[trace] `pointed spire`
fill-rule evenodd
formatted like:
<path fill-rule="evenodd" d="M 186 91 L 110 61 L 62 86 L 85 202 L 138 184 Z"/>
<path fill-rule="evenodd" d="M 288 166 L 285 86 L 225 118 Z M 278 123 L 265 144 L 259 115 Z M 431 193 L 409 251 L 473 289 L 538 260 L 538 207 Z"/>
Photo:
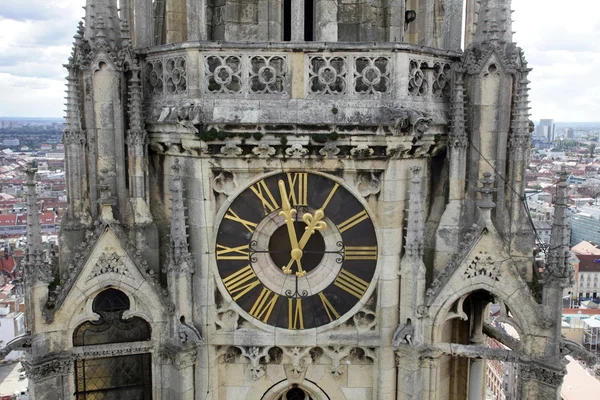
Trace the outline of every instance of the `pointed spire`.
<path fill-rule="evenodd" d="M 121 23 L 118 15 L 117 0 L 86 0 L 85 33 L 85 38 L 91 41 L 105 41 L 112 46 L 120 44 L 121 36 Z"/>
<path fill-rule="evenodd" d="M 171 234 L 170 262 L 174 268 L 178 271 L 190 270 L 191 257 L 189 249 L 183 191 L 183 183 L 181 177 L 181 168 L 179 163 L 179 159 L 176 158 L 171 168 L 173 172 L 171 185 L 170 189 L 172 197 Z"/>
<path fill-rule="evenodd" d="M 497 40 L 510 43 L 512 42 L 512 19 L 511 0 L 478 0 L 480 5 L 478 14 L 477 27 L 473 42 L 480 42 Z"/>
<path fill-rule="evenodd" d="M 411 182 L 407 228 L 407 232 L 405 250 L 407 257 L 416 260 L 422 260 L 424 251 L 424 228 L 422 214 L 422 198 L 421 179 L 420 177 L 421 167 L 417 166 L 411 168 L 413 175 Z"/>
<path fill-rule="evenodd" d="M 465 102 L 465 89 L 463 77 L 463 73 L 460 71 L 455 71 L 455 76 L 453 88 L 453 108 L 451 125 L 450 140 L 449 146 L 453 147 L 466 148 L 468 144 L 468 139 L 465 126 L 466 125 Z"/>
<path fill-rule="evenodd" d="M 27 201 L 28 205 L 27 214 L 27 252 L 25 265 L 26 269 L 26 274 L 33 282 L 37 281 L 48 282 L 52 279 L 51 270 L 45 259 L 44 250 L 42 242 L 42 234 L 38 204 L 36 189 L 36 181 L 37 165 L 34 160 L 26 170 L 27 178 Z"/>
<path fill-rule="evenodd" d="M 567 180 L 568 174 L 563 166 L 560 172 L 558 173 L 559 177 L 556 188 L 556 197 L 554 207 L 554 220 L 551 233 L 550 244 L 547 259 L 547 266 L 544 275 L 546 282 L 555 282 L 564 287 L 570 285 L 573 278 L 573 272 L 569 262 L 569 247 L 570 237 L 569 222 L 567 216 L 567 191 L 568 187 Z"/>

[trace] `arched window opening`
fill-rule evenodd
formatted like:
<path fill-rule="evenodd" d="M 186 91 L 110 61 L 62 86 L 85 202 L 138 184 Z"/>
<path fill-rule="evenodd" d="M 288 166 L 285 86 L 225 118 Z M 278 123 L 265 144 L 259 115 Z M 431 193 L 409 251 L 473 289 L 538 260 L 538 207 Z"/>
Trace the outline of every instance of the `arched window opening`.
<path fill-rule="evenodd" d="M 115 289 L 108 289 L 98 294 L 94 301 L 92 307 L 93 311 L 101 316 L 98 321 L 89 321 L 82 324 L 75 329 L 73 337 L 73 342 L 74 346 L 83 346 L 130 342 L 150 340 L 151 336 L 151 329 L 149 324 L 141 318 L 135 317 L 125 320 L 122 317 L 124 311 L 128 310 L 130 306 L 128 297 L 122 292 Z"/>
<path fill-rule="evenodd" d="M 137 399 L 144 400 L 152 398 L 151 372 L 151 357 L 149 353 L 124 356 L 87 359 L 75 361 L 76 400 L 109 399 Z M 123 319 L 123 313 L 130 308 L 129 298 L 121 291 L 110 288 L 98 294 L 94 300 L 92 306 L 93 311 L 101 316 L 99 320 L 85 322 L 76 328 L 73 335 L 73 346 L 108 345 L 112 344 L 151 340 L 151 327 L 144 319 L 137 317 Z"/>
<path fill-rule="evenodd" d="M 288 390 L 279 397 L 278 396 L 277 400 L 315 400 L 306 391 L 298 387 L 292 387 L 292 388 Z"/>

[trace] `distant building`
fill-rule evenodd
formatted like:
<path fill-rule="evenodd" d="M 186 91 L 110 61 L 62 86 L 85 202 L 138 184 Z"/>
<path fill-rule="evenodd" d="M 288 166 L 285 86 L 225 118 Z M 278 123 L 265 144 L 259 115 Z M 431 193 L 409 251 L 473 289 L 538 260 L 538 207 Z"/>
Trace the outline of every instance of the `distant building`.
<path fill-rule="evenodd" d="M 591 243 L 586 241 L 582 241 L 571 249 L 574 254 L 577 255 L 596 255 L 600 256 L 600 249 L 595 245 Z"/>
<path fill-rule="evenodd" d="M 555 138 L 555 125 L 553 119 L 541 119 L 536 129 L 536 136 L 543 136 L 549 141 L 553 141 Z"/>
<path fill-rule="evenodd" d="M 580 301 L 583 299 L 594 299 L 598 298 L 598 293 L 600 293 L 600 256 L 596 255 L 576 255 L 579 261 L 578 266 L 575 266 L 576 273 L 575 276 L 577 297 Z"/>
<path fill-rule="evenodd" d="M 2 145 L 5 146 L 9 147 L 20 146 L 20 140 L 18 139 L 5 139 L 4 141 L 3 139 Z"/>
<path fill-rule="evenodd" d="M 571 139 L 574 138 L 574 130 L 571 128 L 566 128 L 565 131 L 565 135 L 567 139 Z"/>
<path fill-rule="evenodd" d="M 571 215 L 571 246 L 575 245 L 583 241 L 588 241 L 594 243 L 600 243 L 600 220 L 591 216 L 590 214 L 582 213 Z"/>

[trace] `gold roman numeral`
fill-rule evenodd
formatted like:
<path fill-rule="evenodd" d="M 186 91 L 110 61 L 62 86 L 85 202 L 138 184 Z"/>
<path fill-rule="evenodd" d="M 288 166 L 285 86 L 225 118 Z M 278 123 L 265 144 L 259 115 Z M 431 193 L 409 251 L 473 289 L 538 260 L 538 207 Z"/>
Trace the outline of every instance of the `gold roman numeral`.
<path fill-rule="evenodd" d="M 249 244 L 237 247 L 232 248 L 218 244 L 217 243 L 216 258 L 218 260 L 249 260 Z"/>
<path fill-rule="evenodd" d="M 271 314 L 278 299 L 279 295 L 274 293 L 268 289 L 263 287 L 263 288 L 258 298 L 255 302 L 249 313 L 257 319 L 262 320 L 265 324 L 269 319 Z"/>
<path fill-rule="evenodd" d="M 302 304 L 302 300 L 299 298 L 288 298 L 288 329 L 294 329 L 292 330 L 300 329 L 304 329 L 303 315 Z"/>
<path fill-rule="evenodd" d="M 243 219 L 240 217 L 230 208 L 225 215 L 224 218 L 237 222 L 241 224 L 252 233 L 254 232 L 257 226 L 257 224 L 253 222 Z"/>
<path fill-rule="evenodd" d="M 336 191 L 339 186 L 340 185 L 336 183 L 330 192 L 328 196 L 323 204 L 320 209 L 324 211 L 333 197 Z"/>
<path fill-rule="evenodd" d="M 368 215 L 365 209 L 359 213 L 355 215 L 338 225 L 339 232 L 342 233 L 370 217 Z"/>
<path fill-rule="evenodd" d="M 308 173 L 287 173 L 288 182 L 289 186 L 289 200 L 293 206 L 307 206 L 308 190 Z"/>
<path fill-rule="evenodd" d="M 329 318 L 330 322 L 340 318 L 339 314 L 331 304 L 329 301 L 322 292 L 321 293 L 320 291 L 319 296 Z"/>
<path fill-rule="evenodd" d="M 241 297 L 260 284 L 260 282 L 254 272 L 250 265 L 249 265 L 223 279 L 223 283 L 228 292 L 233 296 L 233 300 L 237 300 Z"/>
<path fill-rule="evenodd" d="M 345 246 L 345 260 L 377 260 L 377 246 Z"/>
<path fill-rule="evenodd" d="M 340 288 L 350 294 L 360 299 L 364 294 L 368 287 L 368 282 L 365 281 L 349 272 L 342 268 L 334 283 L 334 285 Z"/>
<path fill-rule="evenodd" d="M 263 180 L 250 187 L 250 188 L 261 201 L 264 209 L 265 215 L 267 215 L 275 210 L 279 208 L 279 206 L 271 192 Z"/>

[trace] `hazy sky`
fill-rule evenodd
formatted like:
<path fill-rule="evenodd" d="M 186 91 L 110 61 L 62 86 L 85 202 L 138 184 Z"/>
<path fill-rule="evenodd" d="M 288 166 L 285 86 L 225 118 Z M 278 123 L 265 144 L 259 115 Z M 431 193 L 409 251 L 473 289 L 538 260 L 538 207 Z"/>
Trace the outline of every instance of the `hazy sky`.
<path fill-rule="evenodd" d="M 568 4 L 561 0 L 513 0 L 515 40 L 524 50 L 530 66 L 534 69 L 530 76 L 532 90 L 531 95 L 532 119 L 553 118 L 558 121 L 600 122 L 600 0 L 574 0 Z M 62 66 L 67 61 L 78 21 L 83 16 L 85 0 L 0 0 L 0 116 L 63 117 L 65 70 Z"/>

